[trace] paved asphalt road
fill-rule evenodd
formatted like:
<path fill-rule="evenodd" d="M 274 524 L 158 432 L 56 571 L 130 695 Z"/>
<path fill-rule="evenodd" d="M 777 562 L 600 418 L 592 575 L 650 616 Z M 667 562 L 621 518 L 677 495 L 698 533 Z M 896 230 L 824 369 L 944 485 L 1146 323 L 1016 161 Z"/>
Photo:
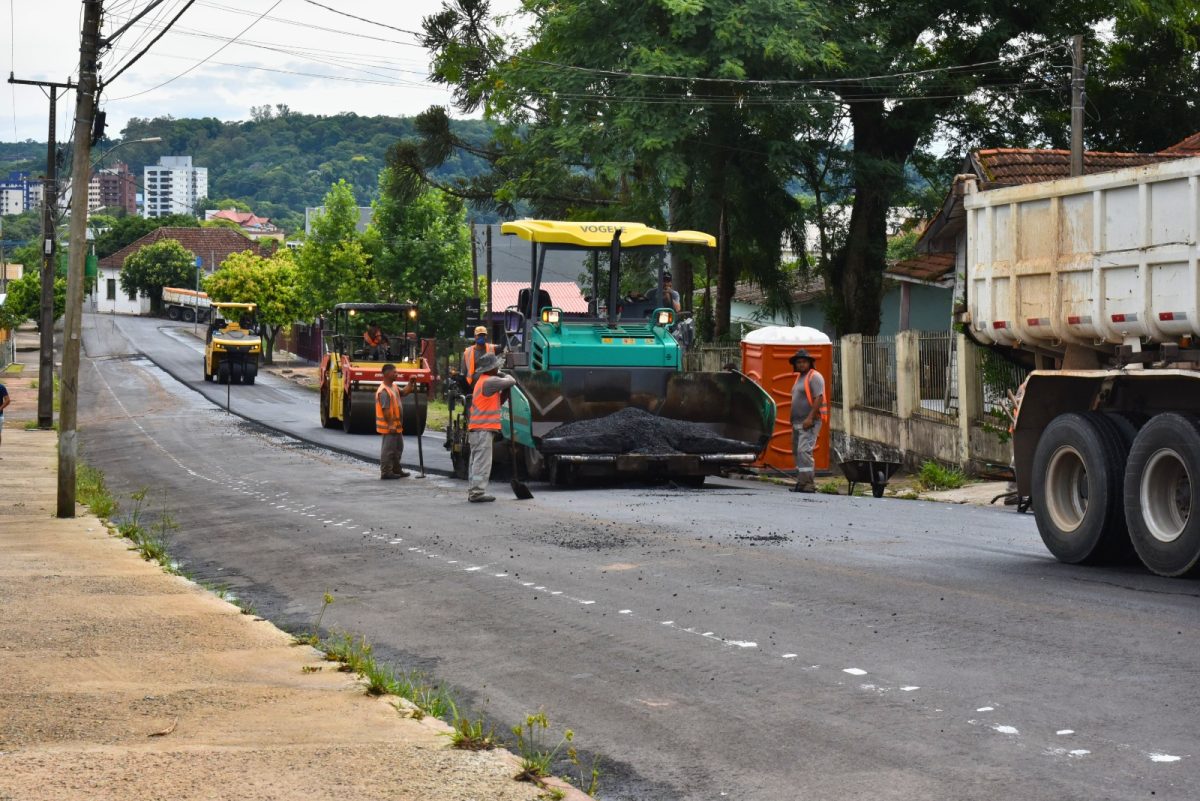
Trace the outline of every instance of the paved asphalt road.
<path fill-rule="evenodd" d="M 226 583 L 267 617 L 295 628 L 311 625 L 326 590 L 336 597 L 324 625 L 366 635 L 386 659 L 435 673 L 504 727 L 543 706 L 556 726 L 574 728 L 580 747 L 602 759 L 604 799 L 919 799 L 923 800 L 1200 799 L 1200 753 L 1196 691 L 1200 670 L 1200 585 L 1158 578 L 1134 568 L 1083 569 L 1058 564 L 1043 550 L 1030 517 L 1012 512 L 887 499 L 799 496 L 749 482 L 699 490 L 638 486 L 557 490 L 534 484 L 535 500 L 469 506 L 461 483 L 440 477 L 380 484 L 373 466 L 232 418 L 137 354 L 144 351 L 163 364 L 180 344 L 150 321 L 87 317 L 82 443 L 85 456 L 123 493 L 146 485 L 153 509 L 168 508 L 180 527 L 171 537 L 172 552 L 203 578 Z M 307 422 L 298 409 L 313 395 L 264 381 L 265 413 Z"/>

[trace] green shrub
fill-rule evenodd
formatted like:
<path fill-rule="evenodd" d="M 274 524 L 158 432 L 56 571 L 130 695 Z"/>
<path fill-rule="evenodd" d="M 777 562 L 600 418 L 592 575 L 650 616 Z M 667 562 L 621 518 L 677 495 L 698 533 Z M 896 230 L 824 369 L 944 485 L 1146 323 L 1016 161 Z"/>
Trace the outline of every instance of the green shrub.
<path fill-rule="evenodd" d="M 917 480 L 921 487 L 928 491 L 955 489 L 962 487 L 967 482 L 964 474 L 956 468 L 946 467 L 932 461 L 926 461 L 922 465 L 917 475 Z"/>

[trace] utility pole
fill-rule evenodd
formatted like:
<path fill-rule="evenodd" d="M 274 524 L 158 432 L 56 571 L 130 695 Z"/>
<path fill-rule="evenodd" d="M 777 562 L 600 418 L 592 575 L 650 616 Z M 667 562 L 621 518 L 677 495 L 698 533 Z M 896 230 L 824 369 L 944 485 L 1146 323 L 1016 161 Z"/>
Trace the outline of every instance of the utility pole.
<path fill-rule="evenodd" d="M 53 328 L 54 324 L 54 285 L 57 269 L 56 261 L 57 239 L 54 220 L 58 194 L 57 183 L 56 105 L 59 89 L 66 91 L 76 86 L 69 79 L 66 83 L 18 79 L 10 72 L 9 84 L 36 86 L 49 89 L 49 124 L 47 150 L 47 163 L 42 196 L 43 203 L 42 258 L 39 325 L 40 329 L 38 395 L 38 428 L 46 430 L 53 428 L 53 381 L 54 359 Z"/>
<path fill-rule="evenodd" d="M 1071 142 L 1070 173 L 1072 177 L 1084 175 L 1084 147 L 1083 143 L 1085 72 L 1083 61 L 1083 35 L 1074 35 L 1072 39 L 1071 117 Z"/>
<path fill-rule="evenodd" d="M 81 39 L 73 154 L 68 279 L 64 331 L 60 410 L 57 517 L 72 518 L 75 514 L 77 454 L 77 418 L 82 306 L 85 264 L 91 141 L 98 86 L 98 62 L 102 0 L 85 0 Z"/>

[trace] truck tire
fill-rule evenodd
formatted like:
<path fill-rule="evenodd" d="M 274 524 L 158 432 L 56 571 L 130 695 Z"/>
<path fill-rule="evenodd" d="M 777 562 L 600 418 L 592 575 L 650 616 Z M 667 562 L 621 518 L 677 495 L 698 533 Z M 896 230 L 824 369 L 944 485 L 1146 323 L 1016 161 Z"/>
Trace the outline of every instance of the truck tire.
<path fill-rule="evenodd" d="M 1200 573 L 1200 514 L 1192 515 L 1191 511 L 1196 508 L 1200 489 L 1200 420 L 1194 416 L 1175 413 L 1155 415 L 1139 432 L 1129 456 L 1124 483 L 1125 512 L 1131 540 L 1139 558 L 1148 569 L 1161 576 L 1180 577 Z"/>
<path fill-rule="evenodd" d="M 196 313 L 194 309 L 189 308 L 185 308 L 182 312 L 182 319 L 186 322 L 194 322 L 196 318 Z"/>
<path fill-rule="evenodd" d="M 1058 560 L 1071 564 L 1101 563 L 1117 560 L 1128 547 L 1123 508 L 1125 466 L 1129 451 L 1129 444 L 1116 423 L 1101 413 L 1070 413 L 1054 418 L 1042 433 L 1034 456 L 1032 486 L 1035 516 L 1040 534 L 1046 546 Z"/>
<path fill-rule="evenodd" d="M 167 309 L 167 316 L 169 320 L 176 321 L 180 320 L 180 311 L 179 307 L 171 305 Z"/>

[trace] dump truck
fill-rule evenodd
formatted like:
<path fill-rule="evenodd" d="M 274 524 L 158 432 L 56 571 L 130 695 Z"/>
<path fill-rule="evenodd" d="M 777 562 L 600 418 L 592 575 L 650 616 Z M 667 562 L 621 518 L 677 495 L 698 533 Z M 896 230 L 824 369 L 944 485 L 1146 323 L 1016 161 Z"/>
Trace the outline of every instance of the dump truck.
<path fill-rule="evenodd" d="M 696 486 L 708 476 L 752 464 L 766 446 L 775 420 L 775 403 L 752 379 L 733 370 L 714 373 L 684 372 L 681 348 L 670 330 L 681 316 L 673 308 L 622 288 L 622 270 L 638 268 L 641 275 L 657 275 L 657 297 L 662 298 L 665 247 L 715 247 L 714 237 L 695 231 L 661 231 L 639 223 L 521 220 L 503 223 L 501 232 L 530 242 L 530 284 L 518 293 L 516 304 L 503 309 L 503 331 L 506 365 L 517 380 L 502 413 L 502 436 L 517 443 L 530 476 L 564 484 L 583 476 L 665 477 Z M 587 312 L 567 312 L 541 287 L 547 252 L 556 249 L 575 250 L 590 269 Z"/>
<path fill-rule="evenodd" d="M 427 400 L 433 377 L 429 361 L 421 354 L 419 332 L 419 309 L 416 303 L 339 303 L 334 309 L 324 339 L 325 352 L 320 363 L 320 421 L 324 428 L 341 428 L 348 433 L 375 433 L 375 392 L 382 380 L 382 367 L 391 362 L 397 369 L 395 381 L 402 385 L 412 381 L 416 382 L 416 392 L 402 399 L 402 423 L 405 434 L 419 435 L 424 432 L 427 413 Z M 377 344 L 371 344 L 366 336 L 373 325 L 378 327 Z"/>
<path fill-rule="evenodd" d="M 168 318 L 172 320 L 183 320 L 187 322 L 206 322 L 210 316 L 211 303 L 208 295 L 204 292 L 195 290 L 170 287 L 164 287 L 162 291 L 162 302 Z"/>
<path fill-rule="evenodd" d="M 1034 368 L 1023 386 L 1013 426 L 1014 471 L 1019 494 L 1030 497 L 1041 538 L 1055 558 L 1073 564 L 1136 558 L 1157 575 L 1183 577 L 1200 569 L 1200 298 L 1200 157 L 1053 181 L 980 192 L 968 178 L 963 203 L 966 213 L 963 329 L 971 338 Z"/>
<path fill-rule="evenodd" d="M 235 383 L 254 384 L 262 351 L 261 338 L 256 317 L 257 306 L 253 303 L 220 302 L 211 304 L 211 320 L 207 329 L 204 356 L 204 380 L 226 384 Z"/>

